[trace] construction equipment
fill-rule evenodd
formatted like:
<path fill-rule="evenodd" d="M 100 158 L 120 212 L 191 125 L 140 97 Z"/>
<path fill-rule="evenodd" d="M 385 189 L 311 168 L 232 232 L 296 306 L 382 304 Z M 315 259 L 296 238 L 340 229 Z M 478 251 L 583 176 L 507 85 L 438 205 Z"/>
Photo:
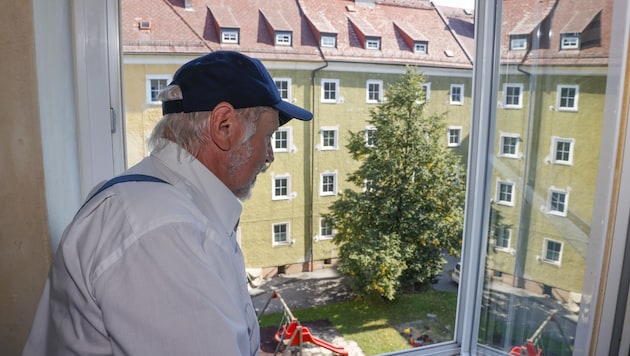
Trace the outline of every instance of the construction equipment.
<path fill-rule="evenodd" d="M 538 342 L 545 327 L 552 321 L 556 321 L 555 316 L 558 310 L 552 310 L 548 316 L 541 324 L 531 337 L 527 339 L 524 345 L 518 346 L 514 346 L 509 353 L 509 355 L 518 356 L 542 356 L 543 352 L 542 348 L 538 346 Z M 560 326 L 556 324 L 561 335 L 565 341 L 567 341 L 566 337 L 562 331 Z"/>

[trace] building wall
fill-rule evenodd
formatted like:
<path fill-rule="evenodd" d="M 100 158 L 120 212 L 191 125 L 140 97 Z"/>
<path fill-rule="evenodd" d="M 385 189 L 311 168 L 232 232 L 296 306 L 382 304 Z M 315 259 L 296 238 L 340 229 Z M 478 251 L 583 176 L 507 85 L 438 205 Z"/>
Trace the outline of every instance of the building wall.
<path fill-rule="evenodd" d="M 5 90 L 0 97 L 0 107 L 2 111 L 0 122 L 0 198 L 0 315 L 0 355 L 19 355 L 30 326 L 51 258 L 51 251 L 47 225 L 44 184 L 35 57 L 35 44 L 32 0 L 6 3 L 0 14 L 0 41 L 3 53 L 0 57 L 0 70 Z"/>

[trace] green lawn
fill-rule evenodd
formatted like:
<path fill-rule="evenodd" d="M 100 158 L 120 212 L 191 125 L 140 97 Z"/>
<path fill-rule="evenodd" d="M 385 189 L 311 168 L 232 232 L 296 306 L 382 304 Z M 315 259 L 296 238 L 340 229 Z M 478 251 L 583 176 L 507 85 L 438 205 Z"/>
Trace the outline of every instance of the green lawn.
<path fill-rule="evenodd" d="M 297 310 L 291 310 L 295 317 L 302 322 L 325 319 L 329 320 L 346 339 L 356 341 L 366 355 L 374 355 L 407 349 L 412 347 L 396 328 L 403 324 L 420 320 L 429 322 L 428 313 L 434 314 L 437 318 L 439 325 L 448 327 L 452 330 L 454 326 L 456 311 L 457 293 L 428 290 L 419 293 L 400 295 L 394 302 L 387 302 L 380 300 L 359 300 Z M 263 315 L 260 321 L 261 327 L 273 326 L 277 327 L 282 315 L 278 313 Z"/>

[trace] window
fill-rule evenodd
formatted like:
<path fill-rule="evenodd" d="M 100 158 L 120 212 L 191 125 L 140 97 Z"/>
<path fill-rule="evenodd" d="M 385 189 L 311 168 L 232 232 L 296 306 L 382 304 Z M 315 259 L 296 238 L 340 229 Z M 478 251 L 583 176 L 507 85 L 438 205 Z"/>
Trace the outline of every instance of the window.
<path fill-rule="evenodd" d="M 272 225 L 273 232 L 272 241 L 272 245 L 286 245 L 290 243 L 290 238 L 289 223 L 277 223 Z"/>
<path fill-rule="evenodd" d="M 336 128 L 323 127 L 320 131 L 320 150 L 337 150 L 337 139 L 338 129 Z"/>
<path fill-rule="evenodd" d="M 363 182 L 363 192 L 368 192 L 368 191 L 372 192 L 374 189 L 373 180 L 369 179 L 365 179 Z"/>
<path fill-rule="evenodd" d="M 221 43 L 239 44 L 239 30 L 237 29 L 221 29 Z"/>
<path fill-rule="evenodd" d="M 280 31 L 275 33 L 275 45 L 280 46 L 291 46 L 292 44 L 292 33 L 290 32 L 286 32 Z"/>
<path fill-rule="evenodd" d="M 571 165 L 573 164 L 573 147 L 574 139 L 561 138 L 557 137 L 552 137 L 552 156 L 553 158 L 552 162 L 556 164 Z"/>
<path fill-rule="evenodd" d="M 273 78 L 281 98 L 286 101 L 291 101 L 291 79 L 289 78 Z"/>
<path fill-rule="evenodd" d="M 502 226 L 497 229 L 497 234 L 496 238 L 495 247 L 500 250 L 508 250 L 510 247 L 511 232 L 513 231 L 506 226 Z"/>
<path fill-rule="evenodd" d="M 527 50 L 528 46 L 528 36 L 526 35 L 513 35 L 511 36 L 510 37 L 510 50 Z"/>
<path fill-rule="evenodd" d="M 418 100 L 417 103 L 420 104 L 427 102 L 430 100 L 431 90 L 431 83 L 429 82 L 427 83 L 423 83 L 422 86 L 424 90 L 424 99 L 426 100 Z"/>
<path fill-rule="evenodd" d="M 557 190 L 552 188 L 549 192 L 548 213 L 561 216 L 567 216 L 568 193 L 565 191 Z"/>
<path fill-rule="evenodd" d="M 320 196 L 327 196 L 336 195 L 337 193 L 336 173 L 322 173 L 320 176 Z"/>
<path fill-rule="evenodd" d="M 414 42 L 414 52 L 417 53 L 421 53 L 425 54 L 427 53 L 428 43 L 429 42 L 423 41 L 418 41 Z"/>
<path fill-rule="evenodd" d="M 273 186 L 272 188 L 273 192 L 272 196 L 272 200 L 285 200 L 290 198 L 290 176 L 288 175 L 276 176 L 273 177 Z"/>
<path fill-rule="evenodd" d="M 382 98 L 383 82 L 382 80 L 368 80 L 366 88 L 366 103 L 379 103 Z"/>
<path fill-rule="evenodd" d="M 561 34 L 560 37 L 560 48 L 563 49 L 579 49 L 580 45 L 580 34 L 578 33 L 572 33 L 570 34 Z"/>
<path fill-rule="evenodd" d="M 365 129 L 365 143 L 366 147 L 375 147 L 376 145 L 376 139 L 375 137 L 376 129 L 374 126 L 370 126 Z"/>
<path fill-rule="evenodd" d="M 452 84 L 450 87 L 450 104 L 453 105 L 463 105 L 464 95 L 464 86 L 460 84 Z"/>
<path fill-rule="evenodd" d="M 521 140 L 519 135 L 515 134 L 501 134 L 500 138 L 499 157 L 515 158 L 519 158 L 519 144 Z"/>
<path fill-rule="evenodd" d="M 172 78 L 168 75 L 146 75 L 146 98 L 148 104 L 161 104 L 161 101 L 158 100 L 157 97 L 160 91 L 166 87 L 169 83 Z"/>
<path fill-rule="evenodd" d="M 376 37 L 367 37 L 365 41 L 365 47 L 366 49 L 375 50 L 379 50 L 380 48 L 380 38 Z"/>
<path fill-rule="evenodd" d="M 331 222 L 328 219 L 320 218 L 320 230 L 319 237 L 322 239 L 332 239 L 334 236 L 333 226 Z"/>
<path fill-rule="evenodd" d="M 274 133 L 272 137 L 273 145 L 273 152 L 289 152 L 291 148 L 292 142 L 292 131 L 290 127 L 281 127 Z"/>
<path fill-rule="evenodd" d="M 558 265 L 560 264 L 562 255 L 562 246 L 563 246 L 562 242 L 556 241 L 549 239 L 544 239 L 543 252 L 543 261 L 546 262 Z"/>
<path fill-rule="evenodd" d="M 336 47 L 336 36 L 334 35 L 328 35 L 322 34 L 320 39 L 320 43 L 321 47 L 325 47 L 334 48 Z"/>
<path fill-rule="evenodd" d="M 497 204 L 503 205 L 514 206 L 514 183 L 505 181 L 499 181 L 497 184 L 496 200 Z"/>
<path fill-rule="evenodd" d="M 339 84 L 339 80 L 333 79 L 322 79 L 321 84 L 321 103 L 336 103 L 338 99 Z"/>
<path fill-rule="evenodd" d="M 450 126 L 448 129 L 448 147 L 456 147 L 460 146 L 461 142 L 461 135 L 462 127 L 460 126 Z"/>
<path fill-rule="evenodd" d="M 579 86 L 575 85 L 558 85 L 557 90 L 557 106 L 558 110 L 563 111 L 578 111 L 578 98 Z"/>
<path fill-rule="evenodd" d="M 522 100 L 523 84 L 517 84 L 505 83 L 503 87 L 503 107 L 511 109 L 514 108 L 522 108 Z"/>

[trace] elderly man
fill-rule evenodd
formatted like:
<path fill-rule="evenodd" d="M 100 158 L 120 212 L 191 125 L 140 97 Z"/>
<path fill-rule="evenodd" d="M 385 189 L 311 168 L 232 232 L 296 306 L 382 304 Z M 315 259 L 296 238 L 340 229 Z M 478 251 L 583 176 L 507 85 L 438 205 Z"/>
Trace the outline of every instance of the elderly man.
<path fill-rule="evenodd" d="M 164 116 L 156 126 L 150 139 L 151 155 L 122 175 L 99 187 L 84 204 L 66 230 L 54 260 L 23 355 L 256 355 L 259 351 L 259 329 L 254 309 L 247 289 L 243 257 L 234 235 L 242 208 L 240 201 L 248 197 L 256 178 L 274 159 L 270 139 L 279 126 L 294 118 L 307 121 L 313 118 L 310 112 L 281 100 L 273 80 L 260 61 L 235 52 L 218 51 L 188 62 L 177 71 L 171 84 L 161 94 Z"/>

